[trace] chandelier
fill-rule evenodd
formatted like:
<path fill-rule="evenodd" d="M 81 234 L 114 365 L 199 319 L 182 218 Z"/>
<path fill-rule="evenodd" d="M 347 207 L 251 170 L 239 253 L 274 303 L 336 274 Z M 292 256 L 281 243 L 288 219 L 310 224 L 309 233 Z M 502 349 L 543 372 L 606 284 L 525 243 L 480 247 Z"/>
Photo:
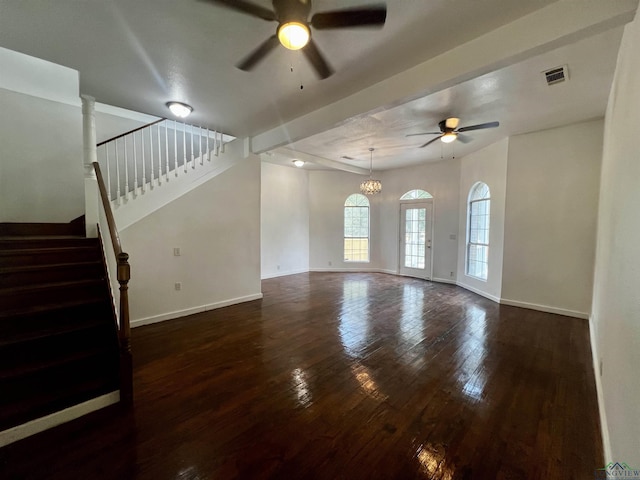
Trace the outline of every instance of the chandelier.
<path fill-rule="evenodd" d="M 363 181 L 360 185 L 360 190 L 363 194 L 368 195 L 374 195 L 381 192 L 382 188 L 381 180 L 372 179 L 372 154 L 375 148 L 369 148 L 370 154 L 370 172 L 369 179 Z"/>

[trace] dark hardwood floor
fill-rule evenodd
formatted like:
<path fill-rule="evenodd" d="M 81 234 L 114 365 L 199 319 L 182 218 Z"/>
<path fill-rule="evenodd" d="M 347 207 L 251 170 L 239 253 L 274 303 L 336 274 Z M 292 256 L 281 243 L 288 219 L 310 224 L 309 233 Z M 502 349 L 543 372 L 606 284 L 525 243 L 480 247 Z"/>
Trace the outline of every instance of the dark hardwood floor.
<path fill-rule="evenodd" d="M 382 274 L 310 273 L 263 281 L 264 299 L 133 330 L 135 408 L 126 414 L 113 407 L 0 450 L 0 479 L 160 479 L 185 480 L 224 479 L 589 479 L 603 463 L 596 396 L 587 321 L 496 304 L 457 287 Z"/>

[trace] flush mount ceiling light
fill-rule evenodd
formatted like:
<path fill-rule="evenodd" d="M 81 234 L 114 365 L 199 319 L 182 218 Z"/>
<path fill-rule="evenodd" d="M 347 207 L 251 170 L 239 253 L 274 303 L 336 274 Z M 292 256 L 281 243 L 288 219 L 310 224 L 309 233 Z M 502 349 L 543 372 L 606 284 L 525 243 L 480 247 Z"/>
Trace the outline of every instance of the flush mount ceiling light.
<path fill-rule="evenodd" d="M 369 148 L 370 154 L 370 172 L 369 179 L 365 181 L 360 184 L 360 190 L 363 194 L 368 195 L 374 195 L 381 192 L 382 188 L 381 180 L 372 179 L 372 154 L 375 148 Z"/>
<path fill-rule="evenodd" d="M 310 32 L 308 27 L 303 23 L 292 21 L 283 24 L 279 26 L 277 34 L 280 42 L 285 48 L 292 50 L 298 50 L 306 46 L 310 38 Z"/>
<path fill-rule="evenodd" d="M 192 107 L 186 104 L 178 102 L 168 102 L 166 105 L 174 115 L 180 118 L 185 118 L 193 111 Z"/>
<path fill-rule="evenodd" d="M 305 162 L 301 160 L 297 159 L 293 161 L 293 163 L 296 167 L 300 168 L 304 166 Z"/>

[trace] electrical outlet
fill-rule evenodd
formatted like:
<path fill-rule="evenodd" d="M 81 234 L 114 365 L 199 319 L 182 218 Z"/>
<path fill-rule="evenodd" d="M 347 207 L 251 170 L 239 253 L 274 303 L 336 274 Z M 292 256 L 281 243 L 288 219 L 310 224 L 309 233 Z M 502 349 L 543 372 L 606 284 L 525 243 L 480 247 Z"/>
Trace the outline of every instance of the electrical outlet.
<path fill-rule="evenodd" d="M 182 283 L 180 282 L 176 282 L 174 285 L 175 290 L 177 291 L 181 291 L 182 287 Z"/>
<path fill-rule="evenodd" d="M 277 270 L 279 271 L 281 267 L 279 266 L 281 265 L 277 265 Z"/>
<path fill-rule="evenodd" d="M 454 272 L 452 270 L 450 273 L 450 277 L 453 277 L 454 276 Z"/>
<path fill-rule="evenodd" d="M 177 247 L 173 249 L 173 255 L 176 256 L 180 256 L 181 254 L 181 249 L 178 247 Z"/>
<path fill-rule="evenodd" d="M 328 266 L 332 266 L 332 261 L 328 261 Z"/>
<path fill-rule="evenodd" d="M 452 240 L 456 240 L 457 237 L 456 234 L 450 234 L 449 237 Z"/>

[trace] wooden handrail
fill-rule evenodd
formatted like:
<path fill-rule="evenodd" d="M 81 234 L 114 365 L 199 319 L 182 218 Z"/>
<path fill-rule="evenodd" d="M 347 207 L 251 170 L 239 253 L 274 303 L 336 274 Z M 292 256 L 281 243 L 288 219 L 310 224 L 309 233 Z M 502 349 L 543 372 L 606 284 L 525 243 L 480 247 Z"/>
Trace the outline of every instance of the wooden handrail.
<path fill-rule="evenodd" d="M 128 262 L 129 255 L 122 251 L 121 243 L 114 219 L 110 201 L 98 162 L 93 162 L 99 188 L 100 195 L 104 210 L 117 263 L 117 280 L 119 284 L 120 297 L 119 314 L 120 369 L 121 387 L 121 401 L 126 404 L 131 404 L 133 400 L 133 382 L 130 324 L 128 294 L 128 283 L 130 279 L 130 266 Z"/>
<path fill-rule="evenodd" d="M 115 256 L 118 257 L 122 252 L 121 244 L 112 211 L 108 193 L 103 178 L 100 166 L 98 162 L 93 162 L 93 166 L 96 174 L 99 190 L 107 221 L 114 251 Z"/>
<path fill-rule="evenodd" d="M 114 140 L 122 138 L 130 134 L 134 133 L 143 129 L 159 123 L 165 120 L 166 120 L 166 118 L 162 118 L 158 120 L 142 126 L 121 134 L 104 141 L 101 142 L 96 145 L 96 147 L 99 147 Z"/>

